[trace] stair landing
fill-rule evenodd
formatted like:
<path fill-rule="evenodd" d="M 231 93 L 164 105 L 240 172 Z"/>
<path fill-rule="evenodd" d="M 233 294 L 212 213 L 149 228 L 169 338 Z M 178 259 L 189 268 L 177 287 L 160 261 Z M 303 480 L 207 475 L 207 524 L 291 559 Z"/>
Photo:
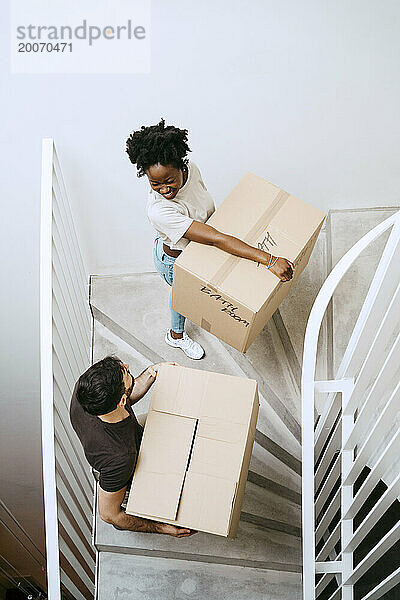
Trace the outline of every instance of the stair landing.
<path fill-rule="evenodd" d="M 300 501 L 301 482 L 300 379 L 304 334 L 309 313 L 315 298 L 328 272 L 341 257 L 364 233 L 393 213 L 394 208 L 331 212 L 307 267 L 278 310 L 244 356 L 189 322 L 186 331 L 206 348 L 206 358 L 193 364 L 180 350 L 169 347 L 162 341 L 169 324 L 168 296 L 169 288 L 156 273 L 92 278 L 91 303 L 96 321 L 94 336 L 94 361 L 112 352 L 129 363 L 133 373 L 139 372 L 154 361 L 171 360 L 187 366 L 258 379 L 261 405 L 237 540 L 230 540 L 210 534 L 199 533 L 189 538 L 177 539 L 162 535 L 117 531 L 96 516 L 94 541 L 99 550 L 98 573 L 98 600 L 159 599 L 186 598 L 218 600 L 277 600 L 301 598 L 301 574 Z M 370 280 L 377 257 L 372 248 L 372 254 L 363 255 L 336 292 L 321 331 L 316 378 L 328 378 L 340 361 Z M 149 394 L 134 407 L 137 414 L 148 411 Z M 333 322 L 336 334 L 332 336 Z"/>

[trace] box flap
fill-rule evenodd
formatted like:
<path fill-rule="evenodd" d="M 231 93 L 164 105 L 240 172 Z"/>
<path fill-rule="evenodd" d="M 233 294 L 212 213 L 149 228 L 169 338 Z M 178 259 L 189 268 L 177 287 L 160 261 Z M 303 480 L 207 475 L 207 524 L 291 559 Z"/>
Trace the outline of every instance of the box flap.
<path fill-rule="evenodd" d="M 244 436 L 247 431 L 247 425 L 243 423 L 234 423 L 226 419 L 218 419 L 211 417 L 204 416 L 199 421 L 196 437 L 200 437 L 212 440 L 217 440 L 231 444 L 235 444 L 242 441 Z"/>
<path fill-rule="evenodd" d="M 161 518 L 175 519 L 178 507 L 196 425 L 195 419 L 150 410 L 147 417 L 141 445 L 133 479 L 127 506 L 127 513 L 132 514 L 139 513 L 149 515 L 155 515 Z"/>
<path fill-rule="evenodd" d="M 243 427 L 241 438 L 235 443 L 201 437 L 197 434 L 194 446 L 188 473 L 193 473 L 205 475 L 226 479 L 235 482 L 239 479 L 242 462 L 243 453 L 247 435 L 247 431 Z"/>
<path fill-rule="evenodd" d="M 248 424 L 250 417 L 251 407 L 248 402 L 243 402 L 243 398 L 251 397 L 256 386 L 256 382 L 250 379 L 194 369 L 185 367 L 162 364 L 159 370 L 157 379 L 154 385 L 151 403 L 151 408 L 156 411 L 196 418 L 201 418 L 201 422 L 205 425 L 209 419 L 214 423 L 215 419 L 219 419 L 224 423 L 235 423 Z"/>
<path fill-rule="evenodd" d="M 209 373 L 207 393 L 204 397 L 201 415 L 202 421 L 206 422 L 208 418 L 220 419 L 223 423 L 236 423 L 248 425 L 250 418 L 252 406 L 248 399 L 253 396 L 257 385 L 257 381 L 241 377 L 213 373 Z"/>
<path fill-rule="evenodd" d="M 154 387 L 151 404 L 153 410 L 174 414 L 197 418 L 201 412 L 201 408 L 208 384 L 208 372 L 165 364 L 161 365 Z"/>
<path fill-rule="evenodd" d="M 236 489 L 236 482 L 231 480 L 188 471 L 185 481 L 185 490 L 179 507 L 177 516 L 180 523 L 189 523 L 192 528 L 217 534 L 223 535 L 227 535 L 229 530 L 230 514 L 230 509 L 234 500 Z"/>

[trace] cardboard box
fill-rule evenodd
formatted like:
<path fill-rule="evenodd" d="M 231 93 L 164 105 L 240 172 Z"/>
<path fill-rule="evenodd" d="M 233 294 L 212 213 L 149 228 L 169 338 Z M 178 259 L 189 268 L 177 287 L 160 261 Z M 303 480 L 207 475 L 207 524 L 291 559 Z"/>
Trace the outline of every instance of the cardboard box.
<path fill-rule="evenodd" d="M 256 175 L 247 173 L 207 222 L 218 230 L 239 238 L 249 244 L 292 261 L 295 265 L 294 278 L 289 282 L 283 283 L 263 265 L 231 255 L 213 247 L 191 241 L 175 262 L 172 296 L 172 305 L 175 310 L 203 328 L 242 352 L 246 351 L 287 294 L 307 264 L 325 217 L 323 213 Z"/>
<path fill-rule="evenodd" d="M 126 510 L 130 514 L 232 538 L 236 536 L 255 433 L 259 406 L 257 384 L 254 380 L 164 364 L 160 368 L 154 387 Z"/>

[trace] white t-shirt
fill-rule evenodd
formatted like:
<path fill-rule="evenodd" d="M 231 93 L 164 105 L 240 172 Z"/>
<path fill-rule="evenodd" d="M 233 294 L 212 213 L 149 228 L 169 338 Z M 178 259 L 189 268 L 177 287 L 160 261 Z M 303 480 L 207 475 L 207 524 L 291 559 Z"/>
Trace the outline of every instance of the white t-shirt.
<path fill-rule="evenodd" d="M 172 249 L 183 250 L 190 241 L 182 237 L 193 221 L 205 222 L 216 209 L 212 198 L 205 186 L 196 163 L 188 162 L 188 178 L 173 200 L 166 199 L 153 189 L 150 190 L 147 208 L 148 219 L 159 234 L 164 243 Z"/>

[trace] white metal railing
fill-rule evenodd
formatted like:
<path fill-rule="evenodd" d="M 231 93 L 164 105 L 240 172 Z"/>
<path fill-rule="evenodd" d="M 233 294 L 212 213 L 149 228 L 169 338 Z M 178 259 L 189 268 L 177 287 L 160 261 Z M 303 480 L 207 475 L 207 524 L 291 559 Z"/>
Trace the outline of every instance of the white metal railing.
<path fill-rule="evenodd" d="M 327 585 L 335 580 L 328 600 L 353 600 L 355 585 L 400 538 L 400 520 L 396 523 L 356 565 L 354 551 L 400 495 L 399 463 L 400 457 L 400 212 L 397 212 L 368 233 L 346 253 L 328 276 L 317 297 L 310 314 L 305 337 L 302 378 L 302 504 L 303 526 L 303 574 L 304 600 L 315 600 L 323 592 L 327 598 Z M 337 286 L 356 259 L 364 249 L 388 230 L 391 231 L 335 378 L 328 381 L 315 381 L 318 336 L 325 312 Z M 390 575 L 376 585 L 362 598 L 369 600 L 380 598 L 400 582 L 400 571 L 398 563 Z M 373 507 L 363 512 L 361 523 L 353 519 L 365 504 L 378 482 L 383 482 L 387 487 Z M 316 392 L 327 394 L 327 400 L 316 426 L 314 416 Z"/>
<path fill-rule="evenodd" d="M 88 300 L 88 285 L 89 279 L 81 254 L 64 181 L 53 140 L 44 138 L 42 146 L 41 221 L 40 250 L 41 269 L 40 274 L 40 337 L 42 444 L 47 564 L 48 600 L 59 600 L 63 597 L 78 600 L 90 600 L 94 594 L 95 553 L 91 545 L 91 508 L 93 492 L 93 481 L 81 447 L 69 420 L 69 405 L 75 381 L 90 364 L 91 342 L 91 318 Z"/>

